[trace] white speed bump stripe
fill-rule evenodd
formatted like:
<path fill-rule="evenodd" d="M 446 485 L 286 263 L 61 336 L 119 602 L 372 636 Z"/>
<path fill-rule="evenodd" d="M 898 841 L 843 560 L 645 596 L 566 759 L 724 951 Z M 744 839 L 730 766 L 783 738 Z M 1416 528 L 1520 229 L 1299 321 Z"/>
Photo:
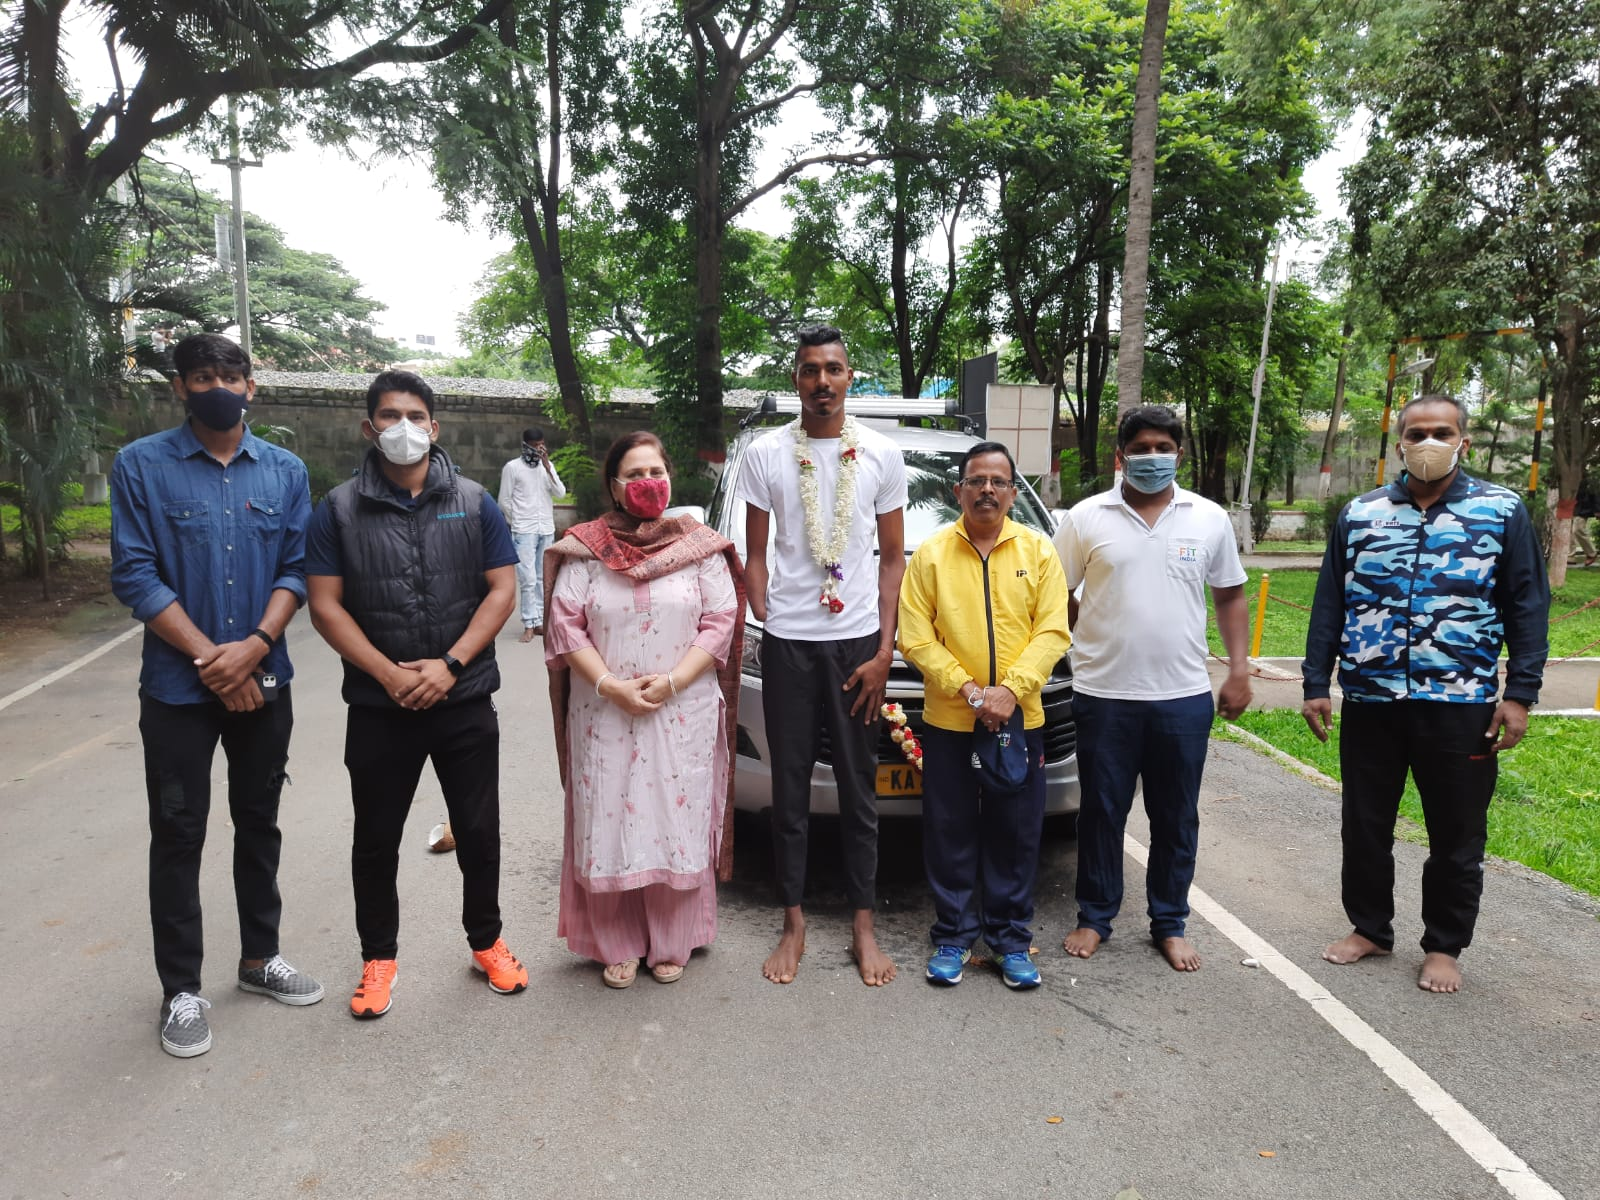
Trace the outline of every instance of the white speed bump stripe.
<path fill-rule="evenodd" d="M 1508 1194 L 1520 1200 L 1563 1200 L 1562 1196 L 1415 1063 L 1340 1000 L 1197 886 L 1190 886 L 1190 907 L 1309 1005 L 1340 1035 L 1364 1054 L 1417 1104 L 1460 1148 L 1495 1178 Z M 1125 834 L 1125 852 L 1142 866 L 1148 866 L 1148 849 L 1131 836 Z"/>

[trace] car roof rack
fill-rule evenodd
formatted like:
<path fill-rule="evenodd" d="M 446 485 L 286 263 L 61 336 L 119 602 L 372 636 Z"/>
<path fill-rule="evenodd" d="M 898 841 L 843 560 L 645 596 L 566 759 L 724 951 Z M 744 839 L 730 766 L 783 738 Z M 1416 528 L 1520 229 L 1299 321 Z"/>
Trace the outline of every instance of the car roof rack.
<path fill-rule="evenodd" d="M 937 424 L 938 419 L 955 419 L 966 432 L 976 431 L 976 422 L 972 417 L 958 410 L 956 398 L 911 398 L 876 396 L 850 396 L 847 401 L 847 413 L 859 417 L 898 420 L 906 423 Z M 744 429 L 777 415 L 798 415 L 801 411 L 800 397 L 792 395 L 780 397 L 770 392 L 763 395 L 758 405 L 740 420 L 739 427 Z"/>

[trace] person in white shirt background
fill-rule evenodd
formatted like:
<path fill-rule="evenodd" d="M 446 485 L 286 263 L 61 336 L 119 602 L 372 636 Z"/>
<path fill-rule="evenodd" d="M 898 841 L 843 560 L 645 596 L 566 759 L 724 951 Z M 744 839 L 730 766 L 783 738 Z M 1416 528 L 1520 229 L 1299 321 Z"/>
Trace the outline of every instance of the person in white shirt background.
<path fill-rule="evenodd" d="M 543 635 L 543 556 L 555 539 L 553 500 L 566 496 L 566 488 L 551 462 L 542 429 L 534 427 L 523 430 L 520 455 L 503 465 L 498 503 L 509 524 L 518 556 L 517 573 L 523 631 L 520 640 L 525 643 Z"/>

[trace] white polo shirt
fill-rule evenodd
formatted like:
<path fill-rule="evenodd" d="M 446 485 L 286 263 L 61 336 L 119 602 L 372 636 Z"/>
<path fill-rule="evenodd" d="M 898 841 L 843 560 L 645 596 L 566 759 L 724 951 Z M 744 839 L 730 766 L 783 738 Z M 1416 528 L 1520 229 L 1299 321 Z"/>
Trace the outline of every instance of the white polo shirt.
<path fill-rule="evenodd" d="M 838 589 L 845 610 L 834 614 L 818 602 L 824 576 L 810 552 L 801 497 L 796 443 L 787 425 L 752 440 L 741 464 L 735 493 L 745 502 L 772 514 L 773 542 L 769 553 L 766 632 L 795 641 L 830 641 L 864 636 L 879 631 L 878 564 L 875 549 L 877 516 L 906 507 L 907 489 L 904 458 L 898 446 L 887 436 L 858 421 L 855 515 L 843 561 L 844 578 Z M 841 449 L 840 439 L 810 439 L 818 486 L 818 508 L 827 532 L 831 532 Z"/>
<path fill-rule="evenodd" d="M 1103 699 L 1162 700 L 1194 696 L 1211 689 L 1206 664 L 1206 587 L 1232 587 L 1246 582 L 1229 519 L 1220 505 L 1180 487 L 1150 527 L 1123 499 L 1119 487 L 1087 498 L 1072 508 L 1054 536 L 1070 589 L 1082 587 L 1071 650 L 1075 689 Z"/>

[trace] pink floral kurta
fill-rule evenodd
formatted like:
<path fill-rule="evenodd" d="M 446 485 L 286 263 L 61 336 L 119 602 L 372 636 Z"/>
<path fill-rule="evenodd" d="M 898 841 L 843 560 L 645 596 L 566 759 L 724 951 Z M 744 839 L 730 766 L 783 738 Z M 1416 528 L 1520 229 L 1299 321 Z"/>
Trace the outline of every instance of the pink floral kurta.
<path fill-rule="evenodd" d="M 559 932 L 574 951 L 605 963 L 646 956 L 653 962 L 685 962 L 691 949 L 711 941 L 716 932 L 715 869 L 730 761 L 723 716 L 724 702 L 715 672 L 708 669 L 648 716 L 630 717 L 574 674 L 568 712 L 568 801 L 572 851 L 563 863 Z M 546 658 L 553 663 L 572 651 L 593 645 L 612 673 L 622 679 L 672 670 L 691 644 L 701 647 L 721 664 L 727 660 L 736 616 L 736 593 L 723 557 L 711 555 L 690 566 L 648 582 L 635 582 L 593 560 L 566 561 L 555 582 L 545 628 Z"/>

